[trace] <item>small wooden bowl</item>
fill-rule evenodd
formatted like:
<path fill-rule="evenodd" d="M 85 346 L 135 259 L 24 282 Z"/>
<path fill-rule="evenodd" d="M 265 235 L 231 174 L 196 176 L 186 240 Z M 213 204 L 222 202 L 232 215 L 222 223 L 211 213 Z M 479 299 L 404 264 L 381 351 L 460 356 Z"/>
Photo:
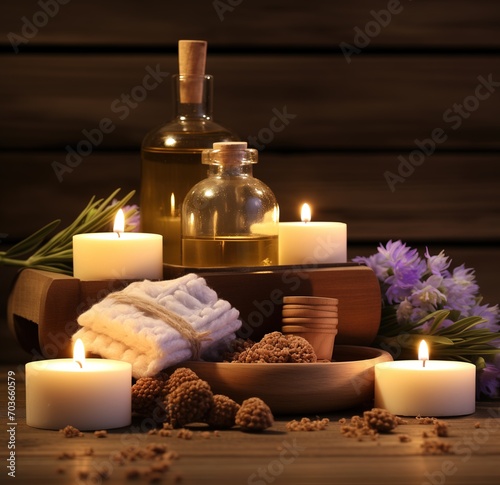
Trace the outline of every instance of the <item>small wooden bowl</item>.
<path fill-rule="evenodd" d="M 338 318 L 338 311 L 329 311 L 310 309 L 298 309 L 288 308 L 284 306 L 282 312 L 282 318 L 287 318 Z"/>
<path fill-rule="evenodd" d="M 312 317 L 308 318 L 304 317 L 302 318 L 286 317 L 282 319 L 282 323 L 286 325 L 305 325 L 313 323 L 322 324 L 333 324 L 338 325 L 339 320 L 337 317 L 325 318 L 318 318 Z"/>
<path fill-rule="evenodd" d="M 326 326 L 324 324 L 320 326 L 308 325 L 301 326 L 297 325 L 286 325 L 282 326 L 282 333 L 289 334 L 295 334 L 297 335 L 308 332 L 327 333 L 336 333 L 339 331 L 335 325 Z"/>
<path fill-rule="evenodd" d="M 295 364 L 291 363 L 279 364 L 256 363 L 252 364 L 220 362 L 185 362 L 177 366 L 190 368 L 210 384 L 214 393 L 225 394 L 240 403 L 250 397 L 259 397 L 265 401 L 276 415 L 290 414 L 323 413 L 351 408 L 373 399 L 374 393 L 374 365 L 381 362 L 391 361 L 392 357 L 387 351 L 369 347 L 336 345 L 333 354 L 334 362 L 322 362 L 307 364 Z"/>
<path fill-rule="evenodd" d="M 330 361 L 332 358 L 332 353 L 334 348 L 335 338 L 338 332 L 337 328 L 332 326 L 325 328 L 321 328 L 294 326 L 283 326 L 282 329 L 284 334 L 291 334 L 299 336 L 308 341 L 313 348 L 318 360 L 323 360 Z"/>

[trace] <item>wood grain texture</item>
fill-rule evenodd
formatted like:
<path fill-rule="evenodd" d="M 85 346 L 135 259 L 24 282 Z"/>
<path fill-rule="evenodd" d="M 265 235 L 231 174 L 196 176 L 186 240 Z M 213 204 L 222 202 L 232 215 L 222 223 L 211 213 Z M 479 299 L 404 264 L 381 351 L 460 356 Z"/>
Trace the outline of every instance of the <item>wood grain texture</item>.
<path fill-rule="evenodd" d="M 208 39 L 208 72 L 215 75 L 215 114 L 218 121 L 239 133 L 242 139 L 259 134 L 283 106 L 298 116 L 264 145 L 255 173 L 272 187 L 280 201 L 282 220 L 296 220 L 300 201 L 310 199 L 317 220 L 343 220 L 349 224 L 349 255 L 374 252 L 377 242 L 400 238 L 451 252 L 456 262 L 475 267 L 481 286 L 492 304 L 500 300 L 497 285 L 500 234 L 498 197 L 499 169 L 498 115 L 500 99 L 497 89 L 454 128 L 442 115 L 456 103 L 472 106 L 479 75 L 499 81 L 500 9 L 497 0 L 400 1 L 403 8 L 348 65 L 339 48 L 340 42 L 354 43 L 355 27 L 363 30 L 375 12 L 388 8 L 387 0 L 340 2 L 317 0 L 309 2 L 269 0 L 235 1 L 221 22 L 212 2 L 107 1 L 69 2 L 30 39 L 18 55 L 14 55 L 7 34 L 21 32 L 25 16 L 30 21 L 41 8 L 39 0 L 10 1 L 0 17 L 2 75 L 0 79 L 0 240 L 10 244 L 57 217 L 69 224 L 92 195 L 104 196 L 120 186 L 124 192 L 140 186 L 139 144 L 147 131 L 171 117 L 171 79 L 166 79 L 122 119 L 123 111 L 113 112 L 110 105 L 142 82 L 148 65 L 177 73 L 177 41 L 182 38 Z M 391 192 L 382 174 L 398 170 L 398 156 L 408 157 L 417 140 L 427 139 L 435 128 L 443 128 L 449 138 L 438 146 L 442 153 L 429 158 Z M 117 125 L 96 150 L 59 183 L 50 164 L 64 162 L 66 145 L 74 147 L 106 116 Z M 0 362 L 25 358 L 9 335 L 2 319 Z M 0 268 L 0 310 L 4 309 L 13 272 Z"/>
<path fill-rule="evenodd" d="M 418 246 L 421 254 L 428 247 L 431 254 L 437 254 L 443 249 L 452 258 L 454 267 L 463 263 L 467 267 L 475 268 L 477 280 L 485 302 L 494 305 L 500 301 L 500 293 L 498 287 L 498 279 L 500 256 L 500 248 L 493 246 L 474 245 L 462 246 L 446 244 Z M 24 348 L 32 341 L 33 345 L 27 351 L 23 349 L 8 327 L 7 322 L 7 296 L 10 292 L 17 272 L 14 268 L 5 267 L 0 269 L 0 292 L 3 296 L 0 300 L 0 339 L 1 345 L 0 364 L 24 363 L 39 356 L 38 345 L 34 345 L 38 340 L 38 326 L 34 323 L 28 328 L 25 320 L 23 330 L 28 333 Z M 376 252 L 377 242 L 370 245 L 352 245 L 348 247 L 348 259 L 358 255 L 367 256 Z"/>
<path fill-rule="evenodd" d="M 259 162 L 255 167 L 254 174 L 272 188 L 280 204 L 280 221 L 298 221 L 302 202 L 310 202 L 313 212 L 313 220 L 330 220 L 347 222 L 349 242 L 372 242 L 400 239 L 428 244 L 439 241 L 494 243 L 500 241 L 500 202 L 497 194 L 500 181 L 500 160 L 497 154 L 436 154 L 429 158 L 401 183 L 396 183 L 392 193 L 383 174 L 388 171 L 398 174 L 398 153 L 375 154 L 323 153 L 297 153 L 281 154 L 264 151 L 259 156 Z M 46 153 L 20 152 L 0 153 L 3 175 L 0 181 L 0 232 L 7 234 L 14 240 L 28 235 L 42 225 L 60 217 L 66 226 L 77 216 L 92 195 L 103 197 L 122 186 L 122 195 L 133 189 L 139 190 L 140 181 L 140 154 L 136 152 L 98 152 L 88 157 L 70 173 L 65 174 L 60 184 L 51 166 L 53 161 L 64 162 L 65 152 L 59 151 Z M 408 156 L 408 151 L 400 151 L 403 156 Z"/>
<path fill-rule="evenodd" d="M 413 57 L 376 55 L 358 58 L 350 64 L 338 56 L 240 56 L 208 55 L 207 72 L 215 76 L 215 118 L 244 139 L 254 137 L 253 144 L 262 150 L 293 149 L 317 150 L 360 149 L 416 149 L 415 140 L 427 139 L 435 129 L 443 129 L 446 140 L 438 144 L 440 149 L 465 148 L 499 149 L 497 118 L 500 102 L 496 86 L 490 86 L 492 93 L 480 87 L 481 101 L 475 95 L 480 76 L 495 83 L 500 81 L 499 56 L 425 56 Z M 0 149 L 64 149 L 68 145 L 76 151 L 80 142 L 87 139 L 82 130 L 95 131 L 106 117 L 112 124 L 112 132 L 94 136 L 100 149 L 138 149 L 145 134 L 156 126 L 169 120 L 172 115 L 170 77 L 161 78 L 155 89 L 145 90 L 142 85 L 146 77 L 148 86 L 154 86 L 150 72 L 177 73 L 177 55 L 85 55 L 31 55 L 13 56 L 3 59 L 3 67 L 9 75 L 0 77 L 1 131 Z M 463 116 L 452 112 L 468 98 Z M 282 121 L 275 118 L 280 112 Z"/>
<path fill-rule="evenodd" d="M 281 329 L 282 296 L 298 294 L 303 295 L 334 297 L 341 301 L 337 343 L 351 345 L 371 345 L 379 329 L 381 305 L 379 284 L 371 269 L 353 264 L 316 268 L 313 263 L 310 267 L 277 267 L 272 271 L 260 270 L 235 272 L 201 270 L 197 272 L 206 279 L 208 286 L 216 291 L 217 295 L 239 310 L 242 324 L 239 334 L 243 337 L 258 341 L 267 333 Z M 77 329 L 75 322 L 77 316 L 109 293 L 123 288 L 128 282 L 119 280 L 81 281 L 75 278 L 38 270 L 26 269 L 20 273 L 10 292 L 7 309 L 9 326 L 22 347 L 28 352 L 39 346 L 43 355 L 51 358 L 72 356 L 71 336 Z M 165 279 L 173 279 L 187 270 L 165 267 Z M 38 326 L 37 341 L 33 339 L 33 323 Z"/>
<path fill-rule="evenodd" d="M 364 29 L 366 24 L 374 19 L 371 11 L 387 10 L 389 2 L 385 0 L 358 0 L 350 2 L 319 0 L 308 2 L 271 0 L 196 2 L 195 6 L 189 2 L 149 1 L 145 4 L 112 0 L 105 2 L 91 0 L 84 3 L 72 2 L 60 7 L 59 11 L 27 45 L 55 44 L 96 45 L 104 44 L 118 46 L 164 45 L 173 48 L 178 39 L 209 39 L 210 45 L 225 48 L 236 48 L 249 45 L 267 48 L 275 46 L 292 46 L 296 48 L 315 46 L 335 48 L 340 42 L 353 42 L 355 26 Z M 371 46 L 386 46 L 399 48 L 403 46 L 500 46 L 500 38 L 497 27 L 500 20 L 498 5 L 494 0 L 481 0 L 473 2 L 465 0 L 448 0 L 437 2 L 426 0 L 411 3 L 407 0 L 401 0 L 392 11 L 398 12 L 382 22 L 386 25 L 371 41 Z M 21 33 L 23 15 L 30 20 L 40 8 L 34 0 L 12 2 L 2 15 L 0 33 L 5 44 L 8 32 Z M 218 14 L 213 3 L 219 3 L 222 14 Z"/>
<path fill-rule="evenodd" d="M 209 383 L 214 393 L 227 395 L 238 402 L 256 396 L 264 400 L 275 415 L 315 414 L 348 409 L 362 405 L 372 399 L 374 391 L 374 366 L 379 363 L 393 361 L 389 353 L 378 349 L 356 346 L 344 346 L 336 344 L 333 354 L 332 362 L 325 363 L 297 364 L 290 363 L 278 364 L 246 364 L 226 362 L 215 363 L 203 362 L 189 362 L 181 365 L 189 368 Z"/>
<path fill-rule="evenodd" d="M 127 471 L 133 468 L 145 473 L 152 463 L 141 460 L 120 466 L 112 457 L 129 446 L 145 447 L 156 444 L 165 445 L 179 453 L 180 458 L 163 477 L 164 483 L 174 483 L 178 474 L 185 485 L 211 484 L 270 483 L 262 477 L 275 478 L 273 483 L 299 485 L 383 485 L 403 482 L 409 485 L 423 485 L 447 469 L 446 483 L 450 485 L 497 485 L 499 476 L 497 458 L 500 451 L 499 407 L 497 403 L 479 403 L 474 414 L 466 417 L 445 419 L 449 427 L 450 436 L 441 440 L 455 447 L 455 454 L 427 455 L 422 453 L 423 431 L 430 432 L 432 427 L 418 424 L 413 420 L 375 441 L 367 439 L 360 441 L 343 437 L 337 420 L 361 413 L 364 408 L 320 416 L 331 418 L 327 430 L 319 432 L 287 432 L 286 425 L 293 417 L 278 418 L 272 428 L 263 433 L 243 433 L 235 429 L 221 432 L 219 438 L 210 433 L 210 439 L 203 438 L 200 433 L 204 428 L 194 428 L 193 440 L 176 439 L 176 434 L 168 438 L 146 434 L 152 424 L 151 420 L 135 420 L 132 426 L 110 432 L 106 438 L 98 439 L 89 431 L 80 438 L 66 439 L 58 432 L 30 428 L 25 423 L 25 400 L 23 369 L 3 366 L 0 376 L 0 402 L 2 417 L 6 420 L 7 386 L 7 370 L 16 372 L 16 484 L 27 485 L 40 481 L 57 485 L 68 485 L 80 482 L 77 477 L 80 470 L 88 470 L 93 474 L 100 468 L 106 467 L 111 475 L 105 483 L 112 485 L 125 483 Z M 60 459 L 64 452 L 77 455 L 72 459 Z M 83 456 L 84 450 L 93 447 L 93 456 Z M 402 444 L 399 437 L 407 434 L 411 441 Z"/>

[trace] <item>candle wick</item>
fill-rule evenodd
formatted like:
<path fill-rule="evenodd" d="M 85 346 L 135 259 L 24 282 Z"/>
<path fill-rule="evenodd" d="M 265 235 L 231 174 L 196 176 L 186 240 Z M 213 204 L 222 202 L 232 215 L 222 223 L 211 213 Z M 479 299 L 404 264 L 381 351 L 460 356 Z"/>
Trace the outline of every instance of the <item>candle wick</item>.
<path fill-rule="evenodd" d="M 121 237 L 120 232 L 121 231 L 116 231 L 116 232 L 118 236 L 119 239 Z"/>
<path fill-rule="evenodd" d="M 428 359 L 422 359 L 423 365 L 423 367 L 425 367 L 426 361 Z"/>
<path fill-rule="evenodd" d="M 75 362 L 81 367 L 79 368 L 83 368 L 83 366 L 81 362 L 79 360 L 75 360 Z"/>

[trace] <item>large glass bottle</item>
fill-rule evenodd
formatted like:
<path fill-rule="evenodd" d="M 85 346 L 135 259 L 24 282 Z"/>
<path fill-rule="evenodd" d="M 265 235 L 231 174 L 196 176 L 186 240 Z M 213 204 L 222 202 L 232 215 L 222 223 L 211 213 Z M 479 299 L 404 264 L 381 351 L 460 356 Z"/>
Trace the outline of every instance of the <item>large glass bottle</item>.
<path fill-rule="evenodd" d="M 213 149 L 203 150 L 202 162 L 209 165 L 208 177 L 197 184 L 189 191 L 182 205 L 182 265 L 190 267 L 253 266 L 278 265 L 279 208 L 275 197 L 270 188 L 261 181 L 253 177 L 252 167 L 257 161 L 257 150 L 247 148 L 247 142 L 214 143 Z"/>
<path fill-rule="evenodd" d="M 206 41 L 179 41 L 179 64 L 180 74 L 173 77 L 175 115 L 172 121 L 154 129 L 146 135 L 143 141 L 141 151 L 142 164 L 141 169 L 141 199 L 140 203 L 142 231 L 146 232 L 162 234 L 164 243 L 164 263 L 181 264 L 181 219 L 180 208 L 183 200 L 189 189 L 207 174 L 201 163 L 202 150 L 213 146 L 214 142 L 238 139 L 231 132 L 212 120 L 212 103 L 213 77 L 204 73 L 205 65 Z M 182 47 L 189 50 L 183 55 Z M 196 52 L 199 47 L 202 53 Z"/>

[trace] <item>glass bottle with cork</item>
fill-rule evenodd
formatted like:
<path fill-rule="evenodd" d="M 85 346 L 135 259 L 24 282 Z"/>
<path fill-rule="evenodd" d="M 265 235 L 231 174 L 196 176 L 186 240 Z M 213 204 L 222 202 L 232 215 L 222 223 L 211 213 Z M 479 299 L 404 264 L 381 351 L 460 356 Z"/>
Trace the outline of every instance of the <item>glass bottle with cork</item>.
<path fill-rule="evenodd" d="M 228 130 L 212 120 L 212 101 L 213 77 L 205 74 L 207 42 L 198 40 L 179 40 L 179 75 L 173 77 L 175 117 L 170 122 L 154 129 L 145 136 L 141 150 L 141 225 L 144 232 L 163 234 L 164 245 L 164 263 L 177 265 L 181 263 L 181 219 L 180 208 L 183 200 L 189 189 L 206 175 L 201 164 L 202 149 L 211 148 L 214 142 L 239 139 Z"/>
<path fill-rule="evenodd" d="M 261 181 L 253 177 L 253 164 L 257 163 L 257 150 L 247 148 L 247 142 L 215 142 L 212 149 L 203 150 L 202 162 L 209 165 L 207 178 L 194 186 L 188 193 L 182 205 L 182 265 L 189 267 L 262 266 L 278 265 L 278 247 L 279 207 L 271 189 Z"/>

